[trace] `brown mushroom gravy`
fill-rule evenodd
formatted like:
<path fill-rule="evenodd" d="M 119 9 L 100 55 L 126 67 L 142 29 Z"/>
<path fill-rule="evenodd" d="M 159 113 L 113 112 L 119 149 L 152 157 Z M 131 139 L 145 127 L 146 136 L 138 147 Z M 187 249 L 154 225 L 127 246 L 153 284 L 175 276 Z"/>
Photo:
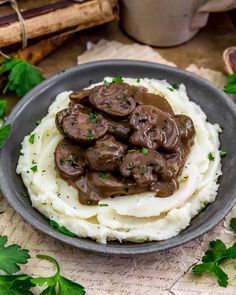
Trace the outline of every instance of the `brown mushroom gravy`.
<path fill-rule="evenodd" d="M 188 116 L 175 114 L 170 105 L 163 97 L 150 93 L 143 87 L 132 86 L 124 82 L 96 86 L 90 89 L 78 91 L 70 94 L 71 103 L 68 108 L 61 111 L 56 115 L 56 126 L 64 138 L 58 145 L 55 151 L 55 163 L 61 177 L 78 189 L 80 202 L 84 204 L 96 204 L 103 198 L 112 198 L 117 196 L 128 195 L 145 192 L 155 192 L 157 197 L 166 197 L 172 195 L 178 188 L 178 180 L 195 137 L 195 130 L 192 120 Z"/>

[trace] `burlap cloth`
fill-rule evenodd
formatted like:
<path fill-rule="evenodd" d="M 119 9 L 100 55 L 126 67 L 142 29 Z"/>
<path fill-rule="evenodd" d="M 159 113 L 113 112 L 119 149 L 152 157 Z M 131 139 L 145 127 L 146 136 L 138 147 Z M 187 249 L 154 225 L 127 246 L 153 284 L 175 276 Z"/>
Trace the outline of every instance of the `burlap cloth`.
<path fill-rule="evenodd" d="M 234 207 L 228 215 L 220 224 L 207 234 L 200 238 L 188 243 L 183 246 L 156 254 L 125 257 L 96 255 L 92 253 L 83 252 L 59 242 L 41 233 L 33 228 L 20 217 L 8 204 L 3 197 L 0 202 L 0 234 L 5 234 L 9 236 L 10 242 L 17 242 L 29 249 L 33 258 L 30 261 L 26 266 L 22 268 L 24 272 L 34 275 L 45 275 L 52 274 L 54 270 L 51 265 L 34 258 L 37 253 L 42 253 L 55 256 L 61 264 L 63 274 L 68 277 L 82 284 L 86 289 L 88 295 L 160 295 L 174 294 L 177 295 L 224 295 L 232 295 L 236 294 L 236 271 L 234 262 L 229 262 L 223 265 L 229 276 L 229 286 L 225 289 L 218 286 L 214 279 L 206 275 L 199 277 L 192 274 L 191 269 L 192 265 L 197 262 L 200 258 L 209 241 L 213 239 L 219 238 L 230 244 L 235 240 L 235 236 L 229 231 L 228 222 L 232 215 L 236 216 L 236 207 Z M 132 45 L 124 45 L 115 41 L 110 42 L 102 40 L 96 45 L 88 44 L 88 50 L 78 57 L 78 63 L 83 63 L 88 61 L 115 58 L 123 58 L 147 60 L 175 66 L 174 64 L 162 58 L 157 52 L 146 46 L 136 44 Z M 208 79 L 220 87 L 224 85 L 225 81 L 225 77 L 222 73 L 203 68 L 198 68 L 194 65 L 190 65 L 188 69 Z"/>

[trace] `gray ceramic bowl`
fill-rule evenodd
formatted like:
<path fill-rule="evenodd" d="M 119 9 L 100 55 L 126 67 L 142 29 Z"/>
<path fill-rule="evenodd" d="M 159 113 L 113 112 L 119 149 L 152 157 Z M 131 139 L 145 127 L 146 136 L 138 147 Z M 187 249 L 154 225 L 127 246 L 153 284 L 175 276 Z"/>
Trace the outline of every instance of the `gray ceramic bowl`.
<path fill-rule="evenodd" d="M 57 239 L 78 248 L 102 253 L 119 254 L 135 254 L 150 253 L 178 246 L 200 236 L 210 230 L 220 222 L 235 203 L 236 193 L 236 155 L 235 151 L 236 145 L 236 108 L 233 102 L 220 90 L 207 81 L 189 72 L 174 68 L 152 63 L 126 60 L 110 60 L 90 63 L 75 67 L 65 71 L 47 80 L 28 93 L 16 106 L 7 120 L 13 127 L 12 135 L 0 152 L 0 183 L 2 192 L 15 210 L 26 220 L 36 228 Z M 175 237 L 164 241 L 138 244 L 130 243 L 108 243 L 107 245 L 99 244 L 89 239 L 72 238 L 59 233 L 50 226 L 40 213 L 31 207 L 30 200 L 21 196 L 22 192 L 26 191 L 21 179 L 15 172 L 20 150 L 20 145 L 25 135 L 29 134 L 35 127 L 35 121 L 43 117 L 47 112 L 48 107 L 59 92 L 66 90 L 77 90 L 85 87 L 92 83 L 100 81 L 106 76 L 114 76 L 117 75 L 132 77 L 144 77 L 160 79 L 166 79 L 171 83 L 185 83 L 190 99 L 199 104 L 207 115 L 210 122 L 217 123 L 224 129 L 220 137 L 222 149 L 228 152 L 227 157 L 223 159 L 223 174 L 220 178 L 220 186 L 216 201 L 208 206 L 206 210 L 195 217 L 188 228 Z"/>

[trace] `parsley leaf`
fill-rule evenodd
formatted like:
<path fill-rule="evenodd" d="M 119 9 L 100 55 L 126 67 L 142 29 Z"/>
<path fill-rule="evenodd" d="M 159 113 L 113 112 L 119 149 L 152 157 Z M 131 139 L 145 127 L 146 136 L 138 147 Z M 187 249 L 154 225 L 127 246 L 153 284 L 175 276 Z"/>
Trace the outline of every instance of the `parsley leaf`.
<path fill-rule="evenodd" d="M 40 277 L 32 279 L 31 282 L 37 285 L 43 285 L 47 282 L 48 286 L 40 295 L 47 295 L 45 294 L 55 295 L 56 293 L 56 287 L 58 287 L 58 294 L 61 295 L 69 295 L 67 294 L 74 295 L 84 295 L 85 293 L 84 287 L 62 276 L 60 272 L 60 268 L 58 262 L 53 258 L 49 256 L 43 255 L 37 255 L 37 258 L 44 259 L 49 261 L 55 264 L 57 270 L 55 275 L 51 277 Z"/>
<path fill-rule="evenodd" d="M 106 86 L 111 86 L 109 85 L 113 83 L 106 81 L 108 80 L 104 80 L 103 85 Z"/>
<path fill-rule="evenodd" d="M 21 294 L 28 295 L 33 295 L 33 293 L 29 290 L 33 287 L 35 287 L 35 284 L 31 282 L 31 277 L 28 276 L 23 274 L 19 274 L 21 275 L 9 275 L 3 276 L 5 275 L 0 275 L 0 295 L 23 295 Z"/>
<path fill-rule="evenodd" d="M 8 273 L 14 273 L 20 270 L 19 264 L 25 264 L 27 263 L 29 258 L 30 258 L 29 251 L 25 249 L 22 249 L 20 245 L 16 244 L 13 244 L 7 247 L 5 247 L 5 243 L 6 244 L 8 240 L 6 236 L 0 236 L 0 269 Z"/>
<path fill-rule="evenodd" d="M 95 123 L 99 122 L 98 121 L 96 112 L 90 112 L 89 114 L 89 118 L 90 122 Z"/>
<path fill-rule="evenodd" d="M 208 152 L 208 157 L 209 161 L 214 161 L 215 159 L 215 158 L 211 152 L 209 154 Z"/>
<path fill-rule="evenodd" d="M 28 143 L 34 144 L 35 136 L 35 134 L 31 134 L 29 137 L 28 141 L 30 142 Z"/>
<path fill-rule="evenodd" d="M 195 273 L 199 274 L 204 273 L 208 273 L 217 279 L 218 282 L 220 286 L 225 287 L 228 285 L 228 275 L 221 269 L 219 265 L 225 261 L 229 259 L 236 259 L 236 241 L 231 247 L 227 249 L 226 245 L 220 240 L 216 240 L 209 243 L 209 250 L 206 251 L 205 254 L 202 259 L 202 263 L 199 264 L 194 266 L 192 270 Z"/>
<path fill-rule="evenodd" d="M 11 133 L 11 125 L 9 124 L 5 125 L 4 127 L 0 128 L 0 148 L 2 148 L 2 147 L 7 139 L 8 139 Z"/>
<path fill-rule="evenodd" d="M 37 172 L 37 165 L 33 166 L 30 168 L 33 172 Z"/>
<path fill-rule="evenodd" d="M 24 96 L 24 95 L 34 87 L 40 83 L 44 80 L 44 78 L 38 69 L 33 66 L 25 61 L 18 58 L 7 58 L 1 63 L 0 74 L 6 73 L 8 76 L 8 82 L 5 88 L 4 87 L 3 93 L 5 93 L 9 90 L 14 92 L 20 97 Z"/>
<path fill-rule="evenodd" d="M 99 177 L 103 179 L 107 179 L 109 176 L 109 174 L 102 171 L 99 171 L 98 173 Z"/>
<path fill-rule="evenodd" d="M 114 76 L 112 80 L 112 83 L 122 83 L 123 82 L 123 78 L 122 77 L 118 75 L 119 76 Z"/>
<path fill-rule="evenodd" d="M 232 218 L 230 221 L 230 226 L 233 232 L 236 234 L 236 218 Z"/>
<path fill-rule="evenodd" d="M 56 221 L 52 220 L 49 221 L 50 225 L 56 229 L 61 233 L 71 237 L 75 237 L 76 235 L 76 234 L 72 232 L 65 227 L 64 226 L 60 226 Z"/>
<path fill-rule="evenodd" d="M 222 150 L 220 152 L 220 157 L 222 158 L 227 156 L 227 152 Z"/>
<path fill-rule="evenodd" d="M 0 100 L 0 118 L 1 120 L 4 116 L 6 111 L 6 107 L 7 103 L 6 100 Z"/>
<path fill-rule="evenodd" d="M 147 148 L 143 147 L 141 148 L 141 152 L 143 155 L 147 155 L 149 152 L 149 150 Z"/>
<path fill-rule="evenodd" d="M 99 204 L 100 207 L 108 207 L 110 205 L 103 203 Z"/>
<path fill-rule="evenodd" d="M 231 74 L 227 76 L 228 82 L 229 83 L 225 85 L 223 90 L 227 93 L 229 94 L 233 94 L 236 93 L 236 74 Z"/>
<path fill-rule="evenodd" d="M 94 139 L 93 138 L 93 134 L 91 130 L 88 130 L 87 134 L 87 138 L 90 140 Z"/>

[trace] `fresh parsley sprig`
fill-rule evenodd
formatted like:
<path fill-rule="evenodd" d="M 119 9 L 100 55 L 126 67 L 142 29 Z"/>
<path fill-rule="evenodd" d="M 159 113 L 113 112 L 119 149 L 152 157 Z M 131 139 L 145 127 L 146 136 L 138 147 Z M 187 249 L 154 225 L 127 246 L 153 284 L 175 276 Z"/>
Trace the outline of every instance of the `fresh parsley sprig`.
<path fill-rule="evenodd" d="M 46 284 L 49 286 L 39 295 L 53 294 L 52 295 L 60 294 L 58 295 L 84 295 L 85 293 L 84 287 L 68 279 L 61 275 L 60 271 L 60 267 L 58 263 L 53 257 L 44 255 L 37 255 L 36 258 L 47 260 L 53 263 L 56 267 L 56 274 L 50 277 L 40 277 L 31 279 L 31 282 L 36 285 L 42 286 Z M 58 294 L 57 291 L 57 287 L 58 289 Z"/>
<path fill-rule="evenodd" d="M 61 275 L 60 267 L 57 261 L 53 257 L 44 255 L 37 255 L 36 257 L 40 259 L 44 259 L 49 261 L 56 266 L 56 274 L 50 277 L 36 277 L 34 278 L 25 274 L 14 274 L 20 270 L 20 265 L 27 263 L 30 257 L 28 249 L 22 249 L 21 245 L 15 244 L 6 247 L 7 240 L 9 239 L 5 236 L 0 236 L 0 269 L 9 274 L 7 275 L 0 275 L 0 295 L 32 295 L 34 294 L 31 289 L 36 286 L 43 286 L 47 287 L 39 294 L 42 295 L 84 295 L 85 293 L 84 287 L 68 279 Z"/>
<path fill-rule="evenodd" d="M 3 91 L 3 95 L 9 91 L 16 93 L 17 96 L 22 97 L 34 87 L 40 83 L 44 80 L 44 78 L 40 71 L 35 67 L 27 62 L 19 58 L 13 57 L 15 58 L 6 58 L 0 65 L 0 75 L 7 75 L 8 81 Z"/>
<path fill-rule="evenodd" d="M 231 247 L 227 248 L 223 241 L 219 240 L 210 241 L 209 245 L 209 249 L 205 252 L 205 254 L 202 258 L 202 263 L 195 265 L 192 270 L 194 274 L 198 274 L 207 273 L 216 278 L 218 282 L 221 287 L 227 287 L 228 283 L 228 276 L 221 267 L 221 264 L 227 260 L 231 259 L 236 260 L 236 241 Z M 230 222 L 230 226 L 232 230 L 236 233 L 236 218 L 232 218 Z"/>

